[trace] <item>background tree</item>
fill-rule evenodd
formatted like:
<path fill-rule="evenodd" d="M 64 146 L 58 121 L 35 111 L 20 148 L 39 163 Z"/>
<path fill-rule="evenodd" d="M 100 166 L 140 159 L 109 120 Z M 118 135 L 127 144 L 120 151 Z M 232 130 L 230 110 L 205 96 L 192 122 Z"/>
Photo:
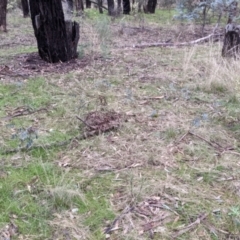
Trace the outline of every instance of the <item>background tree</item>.
<path fill-rule="evenodd" d="M 108 14 L 111 16 L 115 15 L 114 2 L 114 0 L 107 0 L 108 8 Z"/>
<path fill-rule="evenodd" d="M 91 0 L 86 0 L 86 8 L 91 8 Z"/>
<path fill-rule="evenodd" d="M 117 14 L 120 14 L 122 11 L 122 0 L 117 0 Z"/>
<path fill-rule="evenodd" d="M 103 3 L 102 0 L 98 0 L 98 6 L 100 15 L 101 14 L 103 14 L 103 6 L 102 8 Z"/>
<path fill-rule="evenodd" d="M 2 28 L 5 33 L 7 30 L 6 23 L 7 7 L 7 0 L 0 0 L 0 29 Z"/>
<path fill-rule="evenodd" d="M 155 13 L 155 11 L 157 4 L 157 0 L 148 0 L 148 2 L 146 6 L 144 8 L 144 12 L 147 13 L 153 13 L 151 14 Z"/>
<path fill-rule="evenodd" d="M 29 7 L 28 0 L 21 0 L 23 15 L 24 17 L 28 17 L 29 15 Z"/>
<path fill-rule="evenodd" d="M 62 2 L 58 0 L 29 0 L 31 15 L 32 23 L 34 30 L 35 36 L 37 40 L 39 54 L 42 59 L 48 62 L 54 63 L 60 61 L 64 62 L 77 57 L 77 46 L 79 39 L 79 27 L 78 23 L 71 21 L 72 13 L 72 1 L 70 0 Z"/>
<path fill-rule="evenodd" d="M 130 4 L 130 0 L 123 0 L 123 14 L 130 14 L 130 9 L 131 11 Z"/>

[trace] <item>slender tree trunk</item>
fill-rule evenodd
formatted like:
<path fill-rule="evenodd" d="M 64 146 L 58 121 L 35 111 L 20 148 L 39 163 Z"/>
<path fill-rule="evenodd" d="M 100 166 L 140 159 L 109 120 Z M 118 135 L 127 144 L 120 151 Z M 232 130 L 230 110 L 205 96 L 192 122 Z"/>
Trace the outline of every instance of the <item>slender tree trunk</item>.
<path fill-rule="evenodd" d="M 86 8 L 91 8 L 91 1 L 87 0 L 86 1 Z"/>
<path fill-rule="evenodd" d="M 117 14 L 120 14 L 122 11 L 122 0 L 117 0 Z"/>
<path fill-rule="evenodd" d="M 2 28 L 5 33 L 7 30 L 6 23 L 7 7 L 7 0 L 0 0 L 0 31 Z"/>
<path fill-rule="evenodd" d="M 202 31 L 202 37 L 204 34 L 204 30 L 206 23 L 206 16 L 207 10 L 206 12 L 207 8 L 207 6 L 206 4 L 203 8 L 203 18 Z"/>
<path fill-rule="evenodd" d="M 130 4 L 130 0 L 123 0 L 123 14 L 130 14 L 130 9 L 131 11 Z"/>
<path fill-rule="evenodd" d="M 29 5 L 28 0 L 21 0 L 22 8 L 23 12 L 23 16 L 26 17 L 30 16 L 29 15 Z"/>
<path fill-rule="evenodd" d="M 141 13 L 142 11 L 142 5 L 143 5 L 141 0 L 139 0 L 138 5 L 138 12 Z"/>
<path fill-rule="evenodd" d="M 61 0 L 29 0 L 31 15 L 32 23 L 34 30 L 35 36 L 37 40 L 39 54 L 42 59 L 48 62 L 54 63 L 60 61 L 65 62 L 73 58 L 77 58 L 77 44 L 79 40 L 79 27 L 78 23 L 71 21 L 72 7 L 72 1 L 67 0 L 63 6 Z"/>
<path fill-rule="evenodd" d="M 115 15 L 114 8 L 114 0 L 107 0 L 108 6 L 108 14 L 111 16 Z"/>
<path fill-rule="evenodd" d="M 81 13 L 84 11 L 84 7 L 83 0 L 75 0 L 76 15 L 78 16 L 82 14 Z"/>
<path fill-rule="evenodd" d="M 103 14 L 102 1 L 103 0 L 98 0 L 98 6 L 100 15 L 101 14 Z"/>
<path fill-rule="evenodd" d="M 132 11 L 135 11 L 135 0 L 132 0 Z"/>

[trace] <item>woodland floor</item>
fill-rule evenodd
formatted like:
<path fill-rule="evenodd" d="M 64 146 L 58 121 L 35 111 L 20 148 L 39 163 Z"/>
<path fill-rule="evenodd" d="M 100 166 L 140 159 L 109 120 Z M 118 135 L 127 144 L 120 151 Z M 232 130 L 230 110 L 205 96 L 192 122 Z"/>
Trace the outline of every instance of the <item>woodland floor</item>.
<path fill-rule="evenodd" d="M 19 10 L 8 14 L 8 33 L 0 33 L 0 213 L 0 239 L 112 239 L 116 240 L 137 239 L 240 239 L 240 107 L 240 70 L 238 61 L 220 58 L 223 36 L 223 25 L 215 32 L 220 35 L 200 44 L 178 47 L 177 43 L 192 41 L 212 33 L 214 26 L 207 26 L 202 34 L 201 26 L 173 21 L 169 13 L 159 10 L 154 16 L 141 14 L 114 19 L 99 15 L 94 9 L 75 19 L 80 23 L 81 29 L 78 58 L 67 63 L 47 64 L 39 58 L 30 20 L 22 18 Z M 136 48 L 135 45 L 156 43 L 175 42 L 173 47 L 154 47 Z"/>

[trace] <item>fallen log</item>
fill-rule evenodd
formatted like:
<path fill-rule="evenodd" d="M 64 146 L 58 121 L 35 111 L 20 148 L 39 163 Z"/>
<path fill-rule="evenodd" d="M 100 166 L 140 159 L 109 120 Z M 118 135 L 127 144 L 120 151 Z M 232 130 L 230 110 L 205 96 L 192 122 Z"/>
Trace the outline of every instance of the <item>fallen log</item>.
<path fill-rule="evenodd" d="M 210 34 L 209 35 L 202 38 L 197 39 L 192 41 L 179 43 L 164 42 L 150 43 L 138 44 L 130 46 L 128 47 L 139 48 L 156 47 L 175 47 L 186 46 L 193 45 L 206 41 L 210 40 L 214 37 L 218 37 L 221 35 L 217 34 L 212 34 L 214 33 Z"/>

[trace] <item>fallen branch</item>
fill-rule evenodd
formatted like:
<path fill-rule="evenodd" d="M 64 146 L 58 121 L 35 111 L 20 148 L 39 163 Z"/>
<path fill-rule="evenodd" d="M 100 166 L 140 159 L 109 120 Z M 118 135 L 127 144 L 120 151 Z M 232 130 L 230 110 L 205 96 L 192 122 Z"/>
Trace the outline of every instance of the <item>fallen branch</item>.
<path fill-rule="evenodd" d="M 210 33 L 209 35 L 202 38 L 191 41 L 190 42 L 176 43 L 163 42 L 155 43 L 138 44 L 130 46 L 125 46 L 128 47 L 138 48 L 155 47 L 176 47 L 185 46 L 194 45 L 201 42 L 211 39 L 212 37 L 219 36 L 219 34 Z"/>
<path fill-rule="evenodd" d="M 218 149 L 219 151 L 218 147 L 219 148 L 223 149 L 223 147 L 219 144 L 215 142 L 214 143 L 209 141 L 202 137 L 194 133 L 189 131 L 188 134 L 192 135 L 204 141 L 210 145 L 211 146 Z"/>

